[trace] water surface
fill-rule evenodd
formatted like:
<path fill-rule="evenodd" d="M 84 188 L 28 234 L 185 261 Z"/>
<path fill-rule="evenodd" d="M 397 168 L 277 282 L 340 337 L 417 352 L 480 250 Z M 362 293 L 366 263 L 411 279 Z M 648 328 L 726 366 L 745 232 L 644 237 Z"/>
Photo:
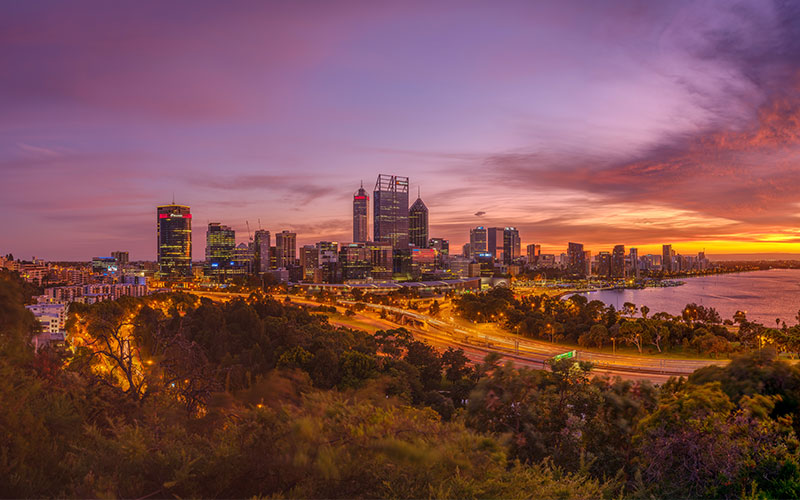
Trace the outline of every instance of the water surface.
<path fill-rule="evenodd" d="M 737 310 L 746 311 L 748 320 L 760 322 L 768 326 L 774 325 L 776 317 L 790 325 L 797 323 L 795 318 L 800 308 L 800 269 L 776 269 L 770 270 L 718 275 L 680 279 L 686 284 L 676 287 L 594 291 L 585 294 L 589 300 L 599 300 L 619 308 L 626 302 L 632 302 L 638 306 L 647 305 L 650 309 L 650 314 L 661 311 L 675 315 L 680 314 L 686 304 L 691 303 L 715 308 L 724 319 L 731 319 Z"/>

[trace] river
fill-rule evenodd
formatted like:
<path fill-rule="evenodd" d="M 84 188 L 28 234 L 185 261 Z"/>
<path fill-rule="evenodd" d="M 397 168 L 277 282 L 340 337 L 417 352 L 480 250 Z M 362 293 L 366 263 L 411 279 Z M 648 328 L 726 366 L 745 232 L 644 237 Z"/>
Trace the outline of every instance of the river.
<path fill-rule="evenodd" d="M 748 320 L 758 322 L 768 326 L 774 325 L 776 317 L 790 325 L 797 323 L 795 318 L 800 308 L 800 269 L 775 269 L 771 270 L 715 275 L 681 279 L 685 284 L 677 287 L 634 289 L 604 290 L 585 293 L 589 300 L 599 300 L 607 304 L 612 304 L 619 309 L 626 302 L 632 302 L 638 306 L 647 305 L 650 309 L 650 314 L 662 311 L 675 315 L 680 314 L 686 304 L 692 303 L 715 308 L 724 319 L 731 319 L 737 310 L 746 311 Z"/>

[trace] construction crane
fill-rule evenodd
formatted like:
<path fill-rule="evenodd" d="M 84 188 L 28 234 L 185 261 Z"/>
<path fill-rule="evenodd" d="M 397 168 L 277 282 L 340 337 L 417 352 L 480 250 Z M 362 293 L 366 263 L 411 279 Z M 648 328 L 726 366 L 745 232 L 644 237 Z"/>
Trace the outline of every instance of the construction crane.
<path fill-rule="evenodd" d="M 248 232 L 248 239 L 251 243 L 253 240 L 250 229 L 249 225 L 249 221 L 246 220 L 246 224 Z"/>

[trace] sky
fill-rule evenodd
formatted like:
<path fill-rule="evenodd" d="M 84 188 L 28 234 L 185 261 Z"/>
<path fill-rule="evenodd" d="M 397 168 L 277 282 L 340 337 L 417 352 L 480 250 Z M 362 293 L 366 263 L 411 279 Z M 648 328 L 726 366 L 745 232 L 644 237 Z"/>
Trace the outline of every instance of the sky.
<path fill-rule="evenodd" d="M 193 208 L 193 257 L 203 259 L 206 222 L 221 222 L 236 228 L 238 241 L 247 240 L 247 229 L 296 230 L 299 244 L 352 240 L 352 197 L 362 181 L 370 192 L 379 173 L 409 176 L 413 201 L 418 189 L 430 211 L 431 236 L 448 238 L 455 253 L 476 225 L 518 227 L 524 244 L 540 243 L 545 253 L 561 253 L 574 240 L 597 252 L 621 243 L 656 253 L 663 242 L 686 254 L 800 253 L 800 2 L 567 1 L 440 2 L 99 1 L 31 1 L 0 4 L 0 212 L 3 216 L 0 253 L 57 260 L 84 260 L 128 249 L 132 260 L 154 260 L 156 253 L 156 206 L 174 201 Z"/>

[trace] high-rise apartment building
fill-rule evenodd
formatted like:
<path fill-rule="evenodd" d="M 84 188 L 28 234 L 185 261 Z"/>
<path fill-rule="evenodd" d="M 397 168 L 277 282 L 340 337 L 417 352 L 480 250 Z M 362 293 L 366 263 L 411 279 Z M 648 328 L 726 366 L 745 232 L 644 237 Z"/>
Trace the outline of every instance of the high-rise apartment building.
<path fill-rule="evenodd" d="M 479 226 L 470 230 L 470 257 L 479 253 L 487 253 L 487 230 L 484 226 Z"/>
<path fill-rule="evenodd" d="M 428 218 L 428 209 L 419 196 L 409 209 L 409 243 L 419 248 L 427 248 L 429 231 Z"/>
<path fill-rule="evenodd" d="M 280 233 L 275 233 L 275 246 L 276 268 L 289 268 L 296 265 L 296 233 L 284 230 Z"/>
<path fill-rule="evenodd" d="M 438 238 L 431 238 L 428 243 L 428 247 L 437 250 L 436 259 L 437 269 L 446 269 L 449 261 L 449 240 Z"/>
<path fill-rule="evenodd" d="M 612 255 L 608 252 L 603 251 L 598 253 L 597 260 L 597 275 L 603 277 L 608 277 L 611 275 L 612 259 Z"/>
<path fill-rule="evenodd" d="M 409 238 L 408 207 L 408 194 L 409 182 L 408 177 L 380 174 L 377 179 L 373 197 L 374 241 L 378 243 L 386 243 L 396 250 L 408 250 Z"/>
<path fill-rule="evenodd" d="M 616 278 L 625 278 L 625 249 L 624 245 L 616 245 L 613 249 L 611 257 L 611 263 L 610 276 Z"/>
<path fill-rule="evenodd" d="M 363 187 L 363 182 L 358 191 L 354 194 L 353 205 L 353 242 L 364 242 L 368 241 L 368 208 L 369 198 L 367 193 Z"/>
<path fill-rule="evenodd" d="M 506 227 L 503 231 L 503 264 L 510 264 L 520 257 L 521 249 L 521 242 L 519 232 L 515 227 Z"/>
<path fill-rule="evenodd" d="M 256 273 L 265 273 L 269 271 L 270 267 L 270 256 L 271 236 L 269 231 L 260 229 L 255 232 L 254 239 L 254 265 Z"/>
<path fill-rule="evenodd" d="M 157 249 L 159 272 L 164 276 L 178 276 L 187 277 L 191 276 L 191 259 L 192 255 L 191 242 L 191 227 L 192 215 L 189 206 L 171 204 L 157 207 Z"/>
<path fill-rule="evenodd" d="M 566 258 L 567 259 L 566 266 L 569 273 L 577 275 L 584 276 L 586 275 L 586 265 L 583 244 L 571 242 L 569 242 Z"/>

